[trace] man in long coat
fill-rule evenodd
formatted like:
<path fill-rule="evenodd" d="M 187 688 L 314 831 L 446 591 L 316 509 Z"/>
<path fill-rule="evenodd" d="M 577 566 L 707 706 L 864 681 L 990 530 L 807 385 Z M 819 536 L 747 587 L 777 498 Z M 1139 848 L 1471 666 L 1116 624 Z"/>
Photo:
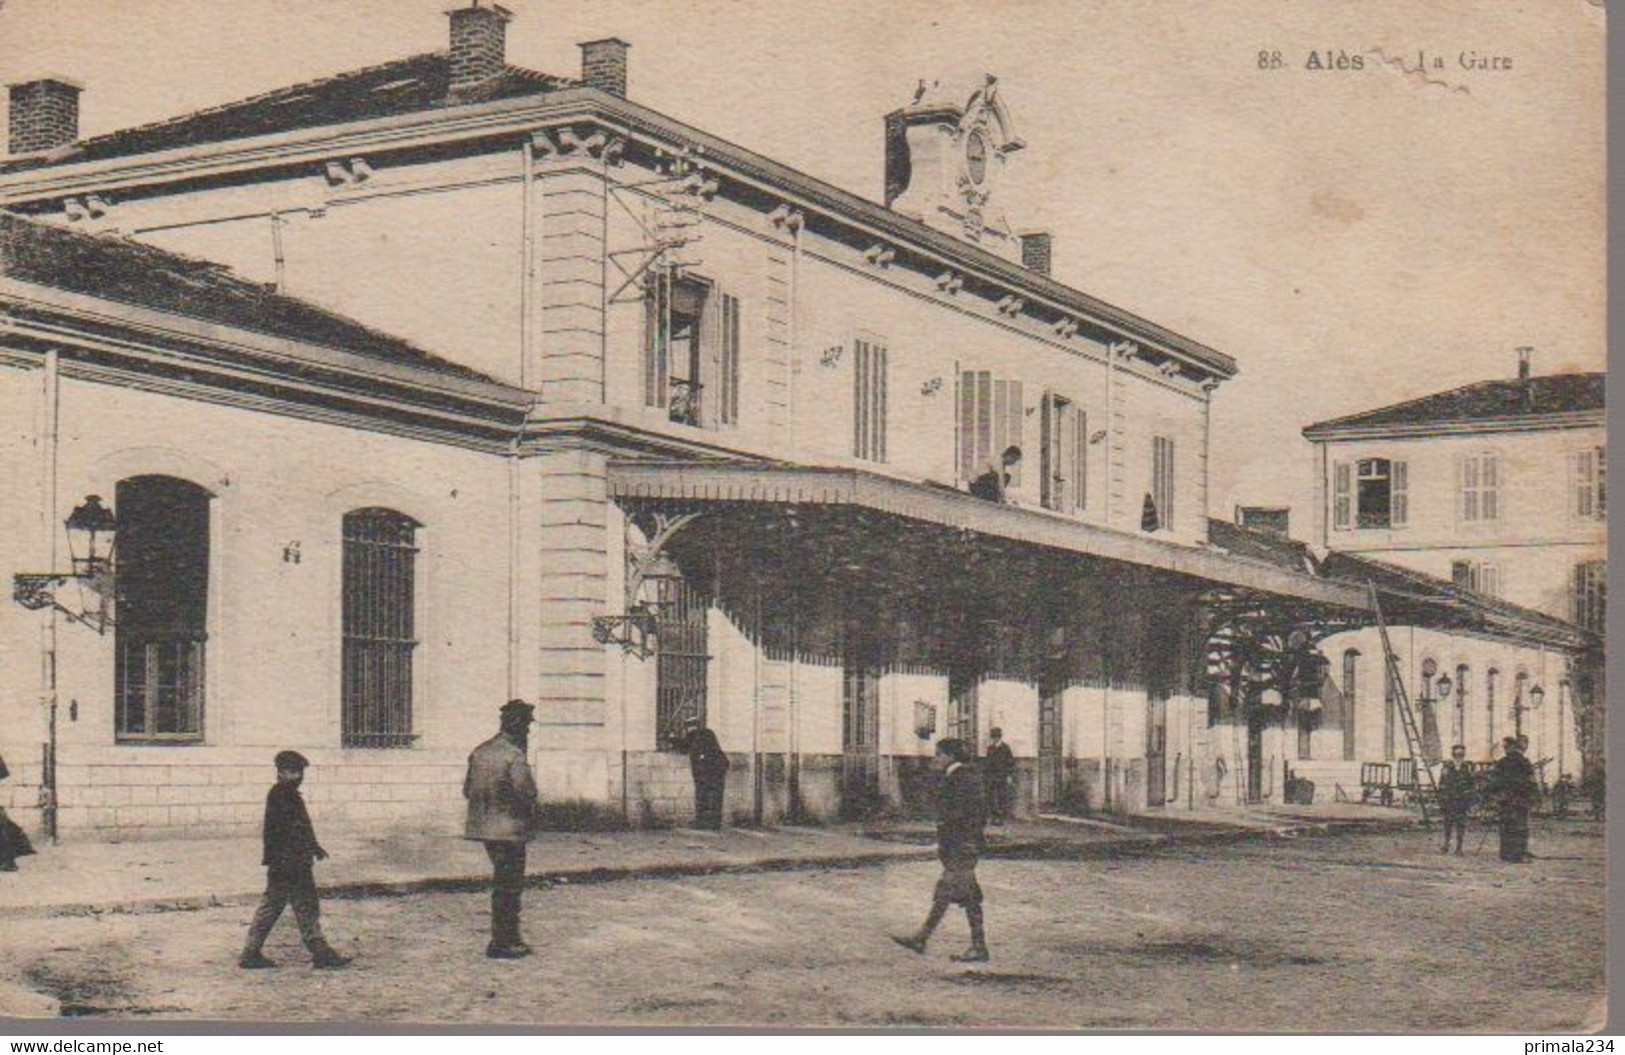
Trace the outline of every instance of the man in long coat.
<path fill-rule="evenodd" d="M 950 738 L 937 741 L 934 766 L 942 775 L 939 796 L 937 831 L 939 859 L 944 869 L 936 885 L 929 914 L 919 931 L 909 937 L 893 937 L 894 942 L 923 955 L 929 938 L 952 904 L 959 904 L 964 908 L 971 933 L 971 946 L 964 952 L 950 957 L 957 962 L 984 962 L 990 958 L 984 934 L 983 895 L 974 871 L 985 847 L 984 791 L 981 780 L 969 763 L 969 747 L 960 739 Z"/>
<path fill-rule="evenodd" d="M 726 777 L 731 764 L 714 731 L 697 722 L 691 722 L 678 746 L 689 755 L 695 790 L 695 828 L 719 831 L 722 825 Z"/>
<path fill-rule="evenodd" d="M 532 951 L 521 935 L 520 924 L 527 844 L 538 824 L 538 792 L 527 756 L 529 730 L 535 707 L 520 700 L 511 700 L 500 709 L 500 732 L 470 754 L 463 792 L 468 803 L 465 838 L 482 842 L 494 869 L 491 899 L 491 937 L 486 956 L 498 959 L 514 959 L 530 955 Z"/>
<path fill-rule="evenodd" d="M 1491 787 L 1496 797 L 1499 825 L 1499 855 L 1502 860 L 1511 863 L 1521 863 L 1530 860 L 1528 848 L 1531 809 L 1538 793 L 1534 767 L 1528 760 L 1518 739 L 1509 736 L 1503 740 L 1504 756 L 1493 764 L 1491 775 Z"/>

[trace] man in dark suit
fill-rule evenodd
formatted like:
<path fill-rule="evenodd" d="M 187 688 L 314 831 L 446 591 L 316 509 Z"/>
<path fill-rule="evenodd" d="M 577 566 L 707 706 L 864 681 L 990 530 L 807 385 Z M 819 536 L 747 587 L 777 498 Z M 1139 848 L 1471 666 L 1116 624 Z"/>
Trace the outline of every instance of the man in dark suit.
<path fill-rule="evenodd" d="M 908 937 L 892 936 L 895 943 L 923 955 L 930 937 L 952 903 L 963 905 L 971 932 L 971 946 L 964 952 L 950 957 L 957 962 L 984 962 L 990 959 L 984 933 L 983 894 L 974 871 L 985 847 L 983 786 L 969 763 L 969 747 L 961 740 L 950 738 L 937 741 L 934 768 L 941 773 L 937 829 L 939 858 L 944 870 L 936 885 L 929 915 L 918 932 Z"/>
<path fill-rule="evenodd" d="M 538 824 L 538 793 L 527 755 L 529 730 L 535 707 L 520 700 L 512 700 L 500 709 L 500 732 L 474 749 L 469 758 L 463 793 L 468 803 L 465 838 L 483 843 L 494 870 L 491 900 L 491 936 L 486 956 L 497 959 L 515 959 L 531 955 L 532 949 L 522 938 L 520 925 L 527 845 Z"/>
<path fill-rule="evenodd" d="M 689 755 L 695 790 L 695 828 L 721 831 L 726 778 L 731 763 L 721 747 L 715 732 L 698 722 L 691 722 L 677 746 Z"/>
<path fill-rule="evenodd" d="M 291 903 L 302 939 L 317 969 L 342 968 L 352 961 L 329 946 L 322 932 L 318 896 L 312 864 L 329 856 L 316 839 L 310 818 L 299 789 L 309 762 L 301 753 L 289 750 L 275 755 L 277 782 L 268 793 L 263 828 L 263 863 L 267 868 L 267 889 L 253 919 L 239 965 L 247 970 L 277 966 L 262 953 L 263 945 L 286 906 Z"/>
<path fill-rule="evenodd" d="M 1467 818 L 1474 798 L 1474 780 L 1470 765 L 1465 761 L 1466 747 L 1458 744 L 1452 747 L 1452 759 L 1443 763 L 1438 784 L 1438 797 L 1443 826 L 1443 846 L 1440 853 L 1449 853 L 1452 831 L 1455 836 L 1455 853 L 1461 854 Z"/>
<path fill-rule="evenodd" d="M 1530 813 L 1538 791 L 1534 768 L 1525 756 L 1523 747 L 1518 738 L 1508 737 L 1503 740 L 1504 755 L 1492 767 L 1490 784 L 1498 805 L 1499 839 L 1499 853 L 1501 860 L 1511 863 L 1524 863 L 1531 859 L 1528 849 Z"/>
<path fill-rule="evenodd" d="M 1013 782 L 1016 767 L 1012 749 L 1002 739 L 1002 729 L 995 727 L 989 730 L 989 743 L 982 762 L 986 784 L 988 813 L 991 825 L 1002 826 L 1009 817 Z"/>

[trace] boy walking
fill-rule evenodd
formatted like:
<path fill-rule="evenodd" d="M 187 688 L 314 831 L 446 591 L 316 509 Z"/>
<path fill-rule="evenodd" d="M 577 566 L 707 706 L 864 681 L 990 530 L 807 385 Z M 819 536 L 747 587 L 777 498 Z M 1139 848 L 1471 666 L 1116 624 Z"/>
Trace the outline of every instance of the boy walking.
<path fill-rule="evenodd" d="M 245 969 L 271 968 L 277 965 L 261 952 L 267 938 L 286 906 L 291 903 L 303 942 L 311 954 L 316 969 L 343 968 L 352 960 L 338 953 L 327 942 L 321 930 L 318 895 L 313 872 L 314 861 L 329 857 L 317 841 L 309 815 L 299 791 L 309 761 L 296 751 L 279 751 L 274 760 L 278 780 L 268 793 L 263 831 L 264 854 L 262 862 L 267 868 L 267 889 L 253 920 L 238 966 Z"/>
<path fill-rule="evenodd" d="M 937 741 L 934 766 L 942 775 L 938 814 L 938 852 L 944 870 L 935 887 L 931 909 L 919 932 L 907 937 L 892 936 L 895 943 L 922 955 L 929 939 L 951 904 L 963 905 L 971 933 L 971 946 L 964 952 L 950 957 L 956 962 L 985 962 L 991 958 L 984 938 L 983 895 L 974 871 L 985 846 L 985 819 L 983 787 L 974 770 L 968 765 L 969 749 L 960 739 L 950 738 Z"/>

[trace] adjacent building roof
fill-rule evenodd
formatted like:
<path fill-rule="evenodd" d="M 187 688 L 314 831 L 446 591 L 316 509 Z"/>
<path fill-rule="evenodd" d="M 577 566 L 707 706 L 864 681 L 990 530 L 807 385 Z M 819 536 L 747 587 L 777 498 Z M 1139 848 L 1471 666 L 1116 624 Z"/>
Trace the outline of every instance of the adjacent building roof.
<path fill-rule="evenodd" d="M 265 285 L 244 280 L 222 266 L 106 234 L 89 234 L 0 211 L 0 277 L 320 346 L 442 374 L 498 384 L 503 382 L 432 354 L 408 342 L 302 300 L 277 293 Z"/>
<path fill-rule="evenodd" d="M 1391 625 L 1422 625 L 1440 629 L 1467 629 L 1575 649 L 1601 648 L 1600 637 L 1567 621 L 1484 594 L 1431 575 L 1359 555 L 1332 550 L 1318 560 L 1306 544 L 1216 519 L 1209 519 L 1209 542 L 1236 556 L 1272 563 L 1286 570 L 1308 573 L 1327 581 L 1377 589 L 1385 617 Z"/>
<path fill-rule="evenodd" d="M 1328 438 L 1338 433 L 1404 427 L 1409 429 L 1538 418 L 1604 410 L 1605 402 L 1605 373 L 1571 373 L 1481 382 L 1372 410 L 1312 424 L 1302 431 L 1310 439 Z"/>
<path fill-rule="evenodd" d="M 436 51 L 277 90 L 237 102 L 151 124 L 88 139 L 49 154 L 0 163 L 0 172 L 118 157 L 434 109 L 544 93 L 575 84 L 567 79 L 513 66 L 469 89 L 450 92 L 450 55 Z"/>

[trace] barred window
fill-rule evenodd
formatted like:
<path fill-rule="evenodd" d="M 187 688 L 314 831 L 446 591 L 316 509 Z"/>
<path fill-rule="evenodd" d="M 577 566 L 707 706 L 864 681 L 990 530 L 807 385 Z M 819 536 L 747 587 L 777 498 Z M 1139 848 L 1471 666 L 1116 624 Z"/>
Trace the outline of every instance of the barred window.
<path fill-rule="evenodd" d="M 115 506 L 119 524 L 118 585 L 115 619 L 116 736 L 120 742 L 198 741 L 203 738 L 210 509 L 211 494 L 193 483 L 166 476 L 138 476 L 118 482 Z"/>
<path fill-rule="evenodd" d="M 413 726 L 413 669 L 416 644 L 415 569 L 417 522 L 389 509 L 370 508 L 349 512 L 343 519 L 343 617 L 342 740 L 344 747 L 393 748 L 410 746 L 416 738 Z"/>

